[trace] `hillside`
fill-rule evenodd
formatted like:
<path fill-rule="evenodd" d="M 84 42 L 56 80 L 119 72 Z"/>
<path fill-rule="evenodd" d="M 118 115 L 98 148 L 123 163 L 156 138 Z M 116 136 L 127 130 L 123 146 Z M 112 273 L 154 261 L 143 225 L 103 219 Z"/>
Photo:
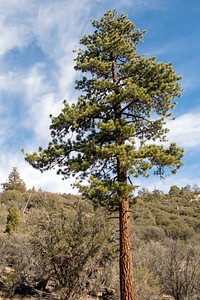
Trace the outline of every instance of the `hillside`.
<path fill-rule="evenodd" d="M 7 187 L 0 195 L 0 245 L 1 249 L 0 264 L 1 275 L 0 280 L 1 291 L 6 295 L 6 299 L 15 294 L 34 296 L 43 299 L 76 299 L 90 297 L 95 297 L 99 299 L 118 299 L 118 219 L 115 213 L 109 214 L 102 208 L 93 209 L 92 205 L 81 197 L 68 194 L 58 194 L 41 191 L 23 189 Z M 199 190 L 188 186 L 181 189 L 173 185 L 167 195 L 157 190 L 150 192 L 146 190 L 139 191 L 138 196 L 133 198 L 131 209 L 135 279 L 135 284 L 137 300 L 154 300 L 167 299 L 165 295 L 172 296 L 177 300 L 198 300 L 200 292 L 200 209 Z"/>

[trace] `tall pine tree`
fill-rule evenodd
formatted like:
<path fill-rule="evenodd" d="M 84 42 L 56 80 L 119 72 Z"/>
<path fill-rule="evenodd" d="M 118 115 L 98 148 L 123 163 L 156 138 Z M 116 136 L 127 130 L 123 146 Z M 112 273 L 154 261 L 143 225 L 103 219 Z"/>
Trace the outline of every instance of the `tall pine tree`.
<path fill-rule="evenodd" d="M 140 176 L 148 176 L 151 169 L 161 176 L 170 170 L 173 174 L 182 164 L 181 159 L 183 155 L 183 150 L 179 148 L 173 143 L 167 148 L 160 143 L 155 145 L 154 141 L 165 142 L 166 136 L 165 119 L 171 115 L 171 111 L 175 105 L 174 99 L 181 95 L 180 76 L 176 75 L 171 63 L 157 62 L 155 57 L 148 57 L 136 53 L 137 44 L 142 42 L 145 31 L 141 31 L 123 14 L 118 16 L 116 11 L 107 11 L 99 21 L 93 19 L 92 24 L 95 29 L 93 34 L 84 35 L 80 42 L 83 47 L 77 51 L 75 70 L 83 72 L 83 77 L 76 81 L 76 89 L 83 91 L 76 104 L 64 102 L 64 106 L 60 114 L 56 117 L 52 117 L 51 133 L 52 139 L 47 149 L 39 148 L 38 153 L 26 154 L 26 160 L 34 167 L 43 171 L 57 166 L 58 172 L 68 179 L 71 175 L 79 177 L 78 186 L 81 192 L 96 205 L 106 206 L 111 211 L 118 210 L 120 227 L 120 283 L 122 300 L 134 300 L 130 216 L 129 203 L 135 188 L 133 178 Z M 83 179 L 88 179 L 88 185 L 81 184 Z"/>
<path fill-rule="evenodd" d="M 26 185 L 24 181 L 20 177 L 20 175 L 17 168 L 15 167 L 14 166 L 8 177 L 8 182 L 2 183 L 1 186 L 2 184 L 3 191 L 14 190 L 16 190 L 21 192 L 25 192 L 26 190 Z"/>

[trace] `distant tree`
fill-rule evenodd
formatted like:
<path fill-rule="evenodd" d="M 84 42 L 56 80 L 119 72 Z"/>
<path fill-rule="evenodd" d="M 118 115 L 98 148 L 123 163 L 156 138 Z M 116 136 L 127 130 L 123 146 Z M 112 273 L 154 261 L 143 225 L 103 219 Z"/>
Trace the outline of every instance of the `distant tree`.
<path fill-rule="evenodd" d="M 199 194 L 200 193 L 200 189 L 198 185 L 197 184 L 193 184 L 192 187 L 192 191 L 197 194 Z"/>
<path fill-rule="evenodd" d="M 164 195 L 163 191 L 160 190 L 155 188 L 152 192 L 153 199 L 154 198 L 161 199 Z"/>
<path fill-rule="evenodd" d="M 178 186 L 174 185 L 173 184 L 170 188 L 169 193 L 170 196 L 179 196 L 181 192 L 180 188 Z"/>
<path fill-rule="evenodd" d="M 8 182 L 4 183 L 1 184 L 3 188 L 3 191 L 14 190 L 20 191 L 21 192 L 25 192 L 26 190 L 26 186 L 24 182 L 20 177 L 20 175 L 16 167 L 13 167 L 13 168 L 8 177 Z"/>
<path fill-rule="evenodd" d="M 192 189 L 191 184 L 190 186 L 189 184 L 181 188 L 181 193 L 183 194 L 187 194 L 192 192 Z"/>
<path fill-rule="evenodd" d="M 15 206 L 9 211 L 7 218 L 7 221 L 6 226 L 5 233 L 9 233 L 10 234 L 14 232 L 17 228 L 21 222 L 21 219 L 19 207 L 17 205 L 13 205 Z"/>
<path fill-rule="evenodd" d="M 142 188 L 142 189 L 138 191 L 138 196 L 146 200 L 148 199 L 148 197 L 150 194 L 149 190 L 146 188 Z"/>
<path fill-rule="evenodd" d="M 120 223 L 120 283 L 122 300 L 134 300 L 133 288 L 132 251 L 129 202 L 136 187 L 132 181 L 134 177 L 149 175 L 149 171 L 155 167 L 155 174 L 162 176 L 170 169 L 173 174 L 182 164 L 181 159 L 184 151 L 172 143 L 169 148 L 149 142 L 154 140 L 165 141 L 166 137 L 165 118 L 169 117 L 175 105 L 174 98 L 179 97 L 181 92 L 181 87 L 178 82 L 181 77 L 176 75 L 171 63 L 166 63 L 157 62 L 155 57 L 147 57 L 136 53 L 137 44 L 142 41 L 145 32 L 140 30 L 123 14 L 118 17 L 116 11 L 107 11 L 99 21 L 93 19 L 92 24 L 95 28 L 94 34 L 84 35 L 80 42 L 85 48 L 78 51 L 76 61 L 75 69 L 81 71 L 87 75 L 76 82 L 76 88 L 84 93 L 79 98 L 77 104 L 64 103 L 64 108 L 58 117 L 52 117 L 51 133 L 52 139 L 47 149 L 39 148 L 39 153 L 27 154 L 26 159 L 32 166 L 43 171 L 58 165 L 58 173 L 69 179 L 70 175 L 79 176 L 80 181 L 77 185 L 81 192 L 96 205 L 106 206 L 111 211 L 118 210 Z M 80 182 L 88 178 L 89 184 L 85 186 Z"/>

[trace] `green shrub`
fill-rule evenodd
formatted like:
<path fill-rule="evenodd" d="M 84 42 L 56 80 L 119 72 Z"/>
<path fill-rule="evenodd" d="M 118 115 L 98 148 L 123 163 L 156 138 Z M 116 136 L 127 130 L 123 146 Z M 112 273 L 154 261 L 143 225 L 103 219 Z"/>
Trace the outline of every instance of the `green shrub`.
<path fill-rule="evenodd" d="M 17 228 L 21 222 L 21 219 L 19 207 L 17 205 L 13 205 L 15 206 L 9 211 L 7 218 L 7 221 L 6 226 L 5 233 L 9 233 L 10 234 L 17 230 Z"/>

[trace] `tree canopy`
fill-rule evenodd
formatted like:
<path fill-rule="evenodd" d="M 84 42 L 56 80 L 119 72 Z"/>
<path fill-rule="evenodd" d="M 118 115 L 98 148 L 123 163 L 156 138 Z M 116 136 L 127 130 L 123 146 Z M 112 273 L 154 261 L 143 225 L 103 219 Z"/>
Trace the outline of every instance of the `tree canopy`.
<path fill-rule="evenodd" d="M 15 167 L 14 166 L 8 177 L 8 182 L 3 183 L 1 184 L 3 188 L 4 191 L 16 190 L 20 192 L 25 192 L 26 190 L 26 185 L 24 181 L 20 177 L 20 175 L 17 168 Z"/>
<path fill-rule="evenodd" d="M 163 176 L 165 171 L 170 168 L 173 174 L 182 164 L 181 159 L 184 151 L 172 143 L 167 149 L 164 145 L 152 143 L 156 141 L 165 141 L 167 130 L 165 126 L 165 119 L 171 116 L 171 111 L 176 105 L 174 99 L 181 96 L 180 76 L 177 76 L 171 63 L 157 62 L 155 57 L 147 57 L 136 52 L 138 43 L 142 42 L 145 32 L 140 30 L 129 20 L 125 14 L 118 16 L 116 11 L 109 11 L 98 21 L 93 19 L 92 24 L 95 29 L 94 34 L 84 35 L 80 42 L 83 47 L 77 51 L 75 70 L 83 72 L 83 77 L 76 81 L 76 89 L 83 91 L 76 104 L 70 104 L 65 101 L 61 113 L 56 117 L 52 117 L 51 133 L 52 139 L 47 149 L 40 148 L 38 153 L 27 154 L 26 159 L 33 166 L 43 171 L 56 166 L 58 167 L 58 173 L 67 178 L 72 175 L 78 175 L 80 180 L 78 186 L 83 193 L 97 204 L 107 205 L 112 208 L 117 206 L 120 200 L 119 193 L 126 197 L 130 195 L 135 188 L 131 178 L 141 176 L 148 176 L 150 170 L 156 167 L 155 173 Z M 118 168 L 119 163 L 125 173 L 125 180 L 119 180 Z M 88 186 L 81 186 L 80 181 L 87 178 L 89 182 Z"/>

